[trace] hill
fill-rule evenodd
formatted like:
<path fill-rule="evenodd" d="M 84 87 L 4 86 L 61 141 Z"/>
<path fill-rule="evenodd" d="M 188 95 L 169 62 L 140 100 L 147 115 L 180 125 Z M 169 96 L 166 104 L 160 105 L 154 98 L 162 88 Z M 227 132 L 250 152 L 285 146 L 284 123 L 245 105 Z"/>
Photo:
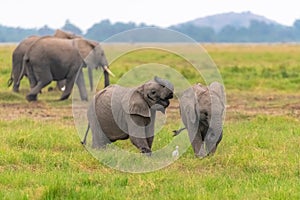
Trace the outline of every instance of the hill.
<path fill-rule="evenodd" d="M 199 18 L 183 23 L 176 25 L 175 26 L 175 27 L 179 27 L 185 25 L 193 25 L 199 27 L 210 27 L 214 29 L 214 30 L 218 32 L 219 31 L 223 28 L 227 26 L 231 26 L 237 28 L 243 27 L 245 28 L 249 28 L 251 21 L 264 22 L 262 23 L 269 24 L 278 25 L 280 24 L 275 21 L 267 18 L 266 17 L 254 14 L 249 11 L 245 11 L 247 12 L 235 13 L 237 12 L 231 12 L 218 14 L 205 17 Z"/>
<path fill-rule="evenodd" d="M 187 22 L 174 25 L 167 28 L 183 33 L 199 42 L 227 42 L 231 43 L 238 42 L 238 43 L 245 42 L 300 42 L 300 20 L 296 20 L 292 26 L 285 26 L 263 16 L 257 15 L 247 11 L 248 12 L 236 13 L 232 12 L 219 14 L 195 19 Z M 155 27 L 155 25 L 148 25 L 144 23 L 138 24 L 131 22 L 127 23 L 121 22 L 111 23 L 109 19 L 104 19 L 90 27 L 84 35 L 82 30 L 67 19 L 65 25 L 61 29 L 66 30 L 93 40 L 103 41 L 118 33 L 136 28 Z M 2 26 L 0 20 L 0 42 L 18 42 L 30 35 L 52 35 L 56 29 L 51 28 L 46 25 L 44 27 L 37 29 L 26 29 L 18 27 L 16 28 L 12 27 Z M 124 38 L 118 38 L 115 42 L 179 42 L 175 39 L 171 38 L 167 35 L 153 34 L 149 32 L 145 32 L 142 34 L 133 34 L 129 31 Z"/>

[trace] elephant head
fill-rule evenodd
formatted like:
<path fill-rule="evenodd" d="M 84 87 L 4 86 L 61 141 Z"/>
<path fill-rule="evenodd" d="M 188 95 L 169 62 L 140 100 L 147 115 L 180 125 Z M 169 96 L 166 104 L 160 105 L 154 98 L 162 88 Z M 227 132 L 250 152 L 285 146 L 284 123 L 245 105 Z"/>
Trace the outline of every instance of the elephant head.
<path fill-rule="evenodd" d="M 174 87 L 169 81 L 162 79 L 156 76 L 154 79 L 143 84 L 135 88 L 131 89 L 126 92 L 122 92 L 116 88 L 112 96 L 112 106 L 113 114 L 118 125 L 125 132 L 132 136 L 141 137 L 138 132 L 127 130 L 127 128 L 134 130 L 138 130 L 142 126 L 147 126 L 155 120 L 155 112 L 160 110 L 163 114 L 170 103 L 169 100 L 173 98 Z M 121 105 L 124 111 L 129 117 L 126 123 L 124 123 L 124 120 L 114 116 L 118 116 L 119 110 L 120 109 L 119 105 Z M 149 135 L 153 136 L 154 132 Z M 138 125 L 139 127 L 134 126 Z"/>
<path fill-rule="evenodd" d="M 104 51 L 101 46 L 97 42 L 80 38 L 76 38 L 78 39 L 75 39 L 75 44 L 78 49 L 80 54 L 84 61 L 86 66 L 88 67 L 88 69 L 89 77 L 91 88 L 93 84 L 92 82 L 93 78 L 92 77 L 92 69 L 98 68 L 100 65 L 103 69 L 104 73 L 104 78 L 105 84 L 104 82 L 105 87 L 109 85 L 109 74 L 113 76 L 115 75 L 109 70 L 108 65 L 108 64 Z"/>
<path fill-rule="evenodd" d="M 131 97 L 129 103 L 130 111 L 128 111 L 132 114 L 138 114 L 142 116 L 149 116 L 150 111 L 149 109 L 157 110 L 163 112 L 161 113 L 165 113 L 165 109 L 169 106 L 169 99 L 172 99 L 173 97 L 174 86 L 168 81 L 155 76 L 154 80 L 148 82 L 138 87 Z"/>
<path fill-rule="evenodd" d="M 217 82 L 212 82 L 208 87 L 200 84 L 197 84 L 190 88 L 185 91 L 180 99 L 180 110 L 182 119 L 185 126 L 187 128 L 191 144 L 192 144 L 195 155 L 200 157 L 204 157 L 215 152 L 218 145 L 222 138 L 222 129 L 223 115 L 225 107 L 225 97 L 223 85 Z"/>

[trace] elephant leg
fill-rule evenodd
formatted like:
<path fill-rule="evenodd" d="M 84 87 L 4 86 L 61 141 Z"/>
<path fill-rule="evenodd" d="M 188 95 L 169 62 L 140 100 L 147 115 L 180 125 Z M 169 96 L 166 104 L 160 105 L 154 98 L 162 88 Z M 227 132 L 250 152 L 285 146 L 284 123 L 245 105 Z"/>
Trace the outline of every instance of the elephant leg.
<path fill-rule="evenodd" d="M 76 76 L 72 76 L 74 77 L 67 78 L 66 81 L 66 85 L 65 90 L 64 90 L 62 95 L 60 99 L 60 100 L 64 100 L 68 99 L 68 98 L 70 95 L 73 88 Z"/>
<path fill-rule="evenodd" d="M 17 78 L 20 80 L 14 79 L 12 79 L 14 83 L 13 87 L 13 91 L 15 92 L 19 92 L 20 83 L 24 76 L 25 75 L 21 75 L 21 77 Z M 36 82 L 35 83 L 36 85 Z"/>
<path fill-rule="evenodd" d="M 28 75 L 28 76 L 30 87 L 30 88 L 34 88 L 37 84 L 37 81 L 35 77 L 31 74 Z"/>
<path fill-rule="evenodd" d="M 151 117 L 150 124 L 147 125 L 145 131 L 146 129 L 146 138 L 148 145 L 151 150 L 152 146 L 152 145 L 154 137 L 154 129 L 155 123 L 154 125 L 156 116 L 156 111 L 151 109 Z"/>
<path fill-rule="evenodd" d="M 88 69 L 88 74 L 90 86 L 90 90 L 92 93 L 93 89 L 93 75 L 92 70 L 89 66 Z"/>
<path fill-rule="evenodd" d="M 26 99 L 29 101 L 36 101 L 37 99 L 37 95 L 42 89 L 44 87 L 50 83 L 52 81 L 49 79 L 47 80 L 45 80 L 37 82 L 37 84 L 32 88 L 31 89 L 29 93 L 27 94 Z"/>
<path fill-rule="evenodd" d="M 13 91 L 18 93 L 19 91 L 20 84 L 14 84 L 13 89 Z"/>
<path fill-rule="evenodd" d="M 88 100 L 86 87 L 83 74 L 82 70 L 80 70 L 76 80 L 76 83 L 78 87 L 80 95 L 82 101 L 86 101 Z"/>
<path fill-rule="evenodd" d="M 150 137 L 148 137 L 147 140 L 148 145 L 150 149 L 152 148 L 152 144 L 153 142 L 154 136 Z"/>
<path fill-rule="evenodd" d="M 98 121 L 97 117 L 95 113 L 95 103 L 93 100 L 92 103 L 89 108 L 87 113 L 88 117 L 89 124 L 92 132 L 92 148 L 102 148 L 104 147 L 111 142 L 106 136 L 101 128 L 101 127 Z"/>
<path fill-rule="evenodd" d="M 151 119 L 150 118 L 146 118 L 138 115 L 130 115 L 130 120 L 127 119 L 127 122 L 129 137 L 133 145 L 135 145 L 141 152 L 142 153 L 146 153 L 147 155 L 151 155 L 151 148 L 148 143 L 148 139 L 146 138 L 150 138 L 153 137 L 152 126 L 147 126 L 147 125 Z M 152 139 L 149 139 L 150 143 L 152 143 L 150 140 Z M 152 132 L 152 136 L 151 134 Z"/>
<path fill-rule="evenodd" d="M 148 146 L 150 149 L 151 150 L 154 137 L 154 124 L 155 118 L 154 116 L 151 120 L 150 126 L 149 124 L 146 128 L 146 138 Z"/>
<path fill-rule="evenodd" d="M 132 143 L 133 144 L 142 152 L 140 153 L 145 153 L 150 155 L 151 153 L 151 148 L 150 148 L 148 143 L 147 138 L 140 138 L 132 136 L 129 137 Z"/>
<path fill-rule="evenodd" d="M 92 148 L 94 148 L 98 149 L 103 148 L 108 144 L 112 143 L 111 142 L 106 136 L 102 130 L 100 126 L 97 126 L 98 121 L 97 123 L 91 123 L 92 138 Z"/>

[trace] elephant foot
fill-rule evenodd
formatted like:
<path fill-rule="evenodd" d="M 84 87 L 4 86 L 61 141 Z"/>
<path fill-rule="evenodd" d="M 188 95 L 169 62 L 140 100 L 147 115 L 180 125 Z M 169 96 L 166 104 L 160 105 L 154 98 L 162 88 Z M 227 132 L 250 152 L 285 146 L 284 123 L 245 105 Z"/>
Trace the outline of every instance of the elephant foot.
<path fill-rule="evenodd" d="M 13 88 L 13 92 L 19 93 L 19 88 Z"/>
<path fill-rule="evenodd" d="M 66 95 L 64 96 L 63 96 L 58 100 L 62 101 L 68 99 L 68 97 L 71 95 Z"/>
<path fill-rule="evenodd" d="M 151 149 L 147 148 L 143 148 L 145 147 L 141 148 L 141 152 L 143 155 L 150 156 L 152 155 L 152 153 Z"/>
<path fill-rule="evenodd" d="M 88 101 L 88 98 L 86 96 L 85 98 L 81 98 L 82 101 Z"/>
<path fill-rule="evenodd" d="M 208 156 L 205 155 L 205 156 L 197 154 L 195 154 L 196 159 L 197 158 L 203 159 Z"/>
<path fill-rule="evenodd" d="M 29 102 L 33 101 L 37 101 L 37 96 L 38 95 L 30 94 L 26 96 L 26 98 Z"/>

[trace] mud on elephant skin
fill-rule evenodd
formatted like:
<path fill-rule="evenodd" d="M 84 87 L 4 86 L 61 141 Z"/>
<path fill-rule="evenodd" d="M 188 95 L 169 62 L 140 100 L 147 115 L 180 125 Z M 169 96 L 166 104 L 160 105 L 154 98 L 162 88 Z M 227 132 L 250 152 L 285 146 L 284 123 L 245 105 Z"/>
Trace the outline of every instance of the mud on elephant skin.
<path fill-rule="evenodd" d="M 200 84 L 197 84 L 185 90 L 180 98 L 180 111 L 181 117 L 189 136 L 195 155 L 202 158 L 215 153 L 218 145 L 222 139 L 223 133 L 222 126 L 223 118 L 225 107 L 225 99 L 224 86 L 217 82 L 212 82 L 209 86 L 205 86 Z M 180 133 L 183 129 L 178 130 L 180 131 L 174 131 L 176 135 Z"/>
<path fill-rule="evenodd" d="M 127 88 L 117 85 L 112 85 L 98 92 L 91 103 L 87 113 L 88 116 L 89 126 L 92 132 L 92 148 L 103 148 L 108 144 L 116 141 L 117 140 L 124 140 L 129 138 L 133 144 L 139 149 L 141 153 L 151 154 L 151 150 L 154 137 L 154 128 L 156 111 L 160 111 L 165 114 L 165 110 L 169 105 L 169 100 L 173 98 L 174 87 L 169 81 L 157 77 L 136 88 Z M 88 129 L 82 143 L 85 144 L 87 136 L 89 130 Z"/>

